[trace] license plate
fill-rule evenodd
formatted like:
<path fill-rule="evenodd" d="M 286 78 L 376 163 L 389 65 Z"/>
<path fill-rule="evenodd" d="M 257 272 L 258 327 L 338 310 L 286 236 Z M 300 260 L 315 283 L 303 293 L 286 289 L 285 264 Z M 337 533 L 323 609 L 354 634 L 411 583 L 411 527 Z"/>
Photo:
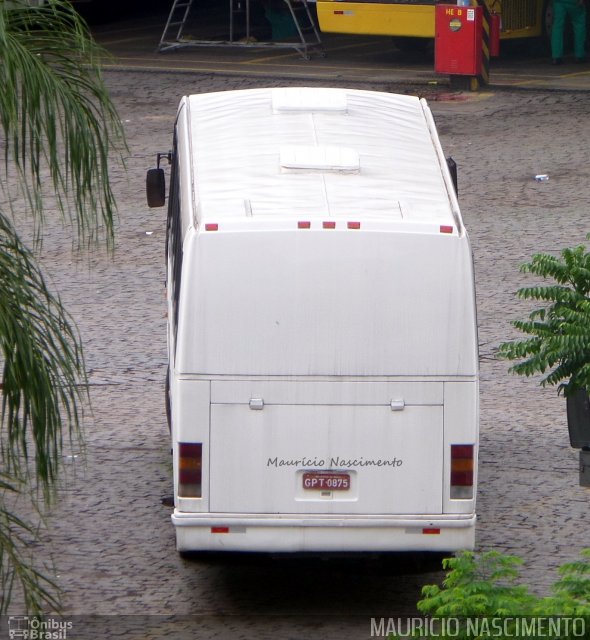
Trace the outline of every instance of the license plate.
<path fill-rule="evenodd" d="M 340 491 L 344 491 L 349 490 L 351 485 L 350 474 L 346 473 L 326 472 L 305 472 L 303 475 L 303 488 L 307 490 Z"/>

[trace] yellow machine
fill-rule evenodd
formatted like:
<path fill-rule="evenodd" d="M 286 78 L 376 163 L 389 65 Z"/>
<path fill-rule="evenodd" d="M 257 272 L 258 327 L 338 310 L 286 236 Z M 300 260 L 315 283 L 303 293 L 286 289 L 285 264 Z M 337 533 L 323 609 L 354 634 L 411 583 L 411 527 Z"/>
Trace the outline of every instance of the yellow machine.
<path fill-rule="evenodd" d="M 317 0 L 317 10 L 320 29 L 324 32 L 422 38 L 434 38 L 435 28 L 435 3 L 415 0 L 393 0 L 349 2 L 348 0 Z M 501 30 L 500 35 L 501 39 L 538 37 L 543 35 L 544 0 L 487 0 L 490 11 L 501 16 Z"/>

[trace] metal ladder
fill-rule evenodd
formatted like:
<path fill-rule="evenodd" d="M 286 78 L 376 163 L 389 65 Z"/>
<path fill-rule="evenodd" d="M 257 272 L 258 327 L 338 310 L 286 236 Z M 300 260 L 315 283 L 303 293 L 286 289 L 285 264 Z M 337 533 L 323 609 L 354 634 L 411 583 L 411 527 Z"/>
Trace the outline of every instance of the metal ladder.
<path fill-rule="evenodd" d="M 158 53 L 185 47 L 202 46 L 221 46 L 273 48 L 288 48 L 295 49 L 305 60 L 311 60 L 311 51 L 323 57 L 325 55 L 318 30 L 308 5 L 308 0 L 283 0 L 291 17 L 298 36 L 294 41 L 258 41 L 250 36 L 250 0 L 229 0 L 229 40 L 203 40 L 195 39 L 185 36 L 184 32 L 194 0 L 174 0 L 157 49 Z M 245 23 L 246 37 L 236 41 L 234 35 L 234 16 L 239 13 L 245 13 Z M 234 1 L 240 6 L 245 4 L 245 10 L 234 8 Z"/>
<path fill-rule="evenodd" d="M 173 4 L 161 37 L 158 48 L 159 52 L 169 49 L 174 48 L 175 43 L 181 43 L 183 31 L 194 0 L 174 0 Z"/>

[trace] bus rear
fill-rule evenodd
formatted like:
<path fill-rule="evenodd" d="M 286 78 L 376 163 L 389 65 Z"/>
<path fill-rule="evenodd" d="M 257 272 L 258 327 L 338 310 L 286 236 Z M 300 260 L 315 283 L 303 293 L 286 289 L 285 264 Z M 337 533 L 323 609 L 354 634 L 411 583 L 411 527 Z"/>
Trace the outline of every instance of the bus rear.
<path fill-rule="evenodd" d="M 421 224 L 411 231 L 386 221 L 309 219 L 257 224 L 221 222 L 191 236 L 185 249 L 185 270 L 192 275 L 183 282 L 179 325 L 176 400 L 173 408 L 176 433 L 177 503 L 173 518 L 179 550 L 214 549 L 293 551 L 335 551 L 450 550 L 473 547 L 477 440 L 477 356 L 473 278 L 468 241 L 456 230 Z M 192 465 L 201 477 L 197 496 L 192 476 L 185 483 L 183 474 Z"/>

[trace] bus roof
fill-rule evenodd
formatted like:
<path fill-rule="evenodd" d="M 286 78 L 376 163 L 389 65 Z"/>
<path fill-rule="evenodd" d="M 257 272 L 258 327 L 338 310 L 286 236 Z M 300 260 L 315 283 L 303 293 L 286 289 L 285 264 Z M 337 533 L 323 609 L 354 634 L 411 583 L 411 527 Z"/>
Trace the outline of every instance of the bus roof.
<path fill-rule="evenodd" d="M 196 224 L 206 221 L 235 220 L 279 221 L 295 216 L 302 219 L 327 218 L 358 219 L 400 223 L 454 225 L 460 234 L 463 227 L 448 168 L 439 143 L 431 113 L 425 101 L 416 97 L 361 90 L 299 87 L 243 90 L 192 95 L 183 100 L 190 139 L 190 151 L 195 177 Z"/>

